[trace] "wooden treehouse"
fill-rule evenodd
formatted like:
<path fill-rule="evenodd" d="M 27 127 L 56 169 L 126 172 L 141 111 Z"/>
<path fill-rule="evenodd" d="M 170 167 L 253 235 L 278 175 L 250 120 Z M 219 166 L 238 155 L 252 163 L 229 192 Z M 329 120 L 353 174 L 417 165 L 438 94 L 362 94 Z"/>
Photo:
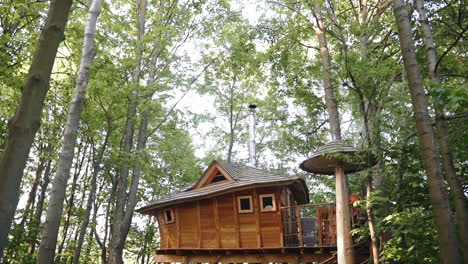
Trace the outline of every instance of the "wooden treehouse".
<path fill-rule="evenodd" d="M 309 262 L 331 263 L 336 262 L 336 224 L 334 203 L 326 204 L 309 204 L 309 191 L 303 179 L 274 173 L 234 163 L 213 161 L 198 181 L 186 188 L 155 201 L 137 210 L 138 212 L 156 217 L 159 225 L 160 247 L 154 258 L 154 262 L 165 263 L 177 262 L 186 263 L 249 263 L 288 262 L 292 263 Z M 364 248 L 364 244 L 353 245 L 356 258 L 364 259 L 368 258 L 368 250 Z"/>

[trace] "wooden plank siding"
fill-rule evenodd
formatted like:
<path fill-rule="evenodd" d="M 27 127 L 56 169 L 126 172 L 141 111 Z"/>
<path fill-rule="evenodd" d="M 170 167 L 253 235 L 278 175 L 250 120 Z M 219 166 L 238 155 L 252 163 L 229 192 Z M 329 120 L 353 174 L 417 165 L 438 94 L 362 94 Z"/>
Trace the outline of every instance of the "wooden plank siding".
<path fill-rule="evenodd" d="M 200 206 L 200 216 L 203 221 L 200 221 L 201 229 L 201 248 L 218 248 L 217 238 L 215 218 L 215 213 L 213 207 L 214 201 L 211 199 L 206 199 L 204 200 L 200 200 L 199 204 Z"/>
<path fill-rule="evenodd" d="M 164 213 L 165 207 L 155 212 L 158 221 L 161 240 L 160 244 L 162 249 L 234 249 L 277 248 L 283 245 L 282 236 L 283 232 L 281 210 L 281 194 L 280 187 L 271 187 L 246 190 L 227 194 L 223 194 L 213 198 L 199 200 L 188 203 L 184 203 L 172 206 L 175 212 L 175 222 L 166 224 Z M 259 194 L 275 194 L 276 211 L 261 212 Z M 246 195 L 252 196 L 253 212 L 249 213 L 239 213 L 237 197 Z"/>
<path fill-rule="evenodd" d="M 165 249 L 169 248 L 168 247 L 168 236 L 165 222 L 164 220 L 163 211 L 158 211 L 155 215 L 157 219 L 158 223 L 160 238 L 160 248 Z"/>
<path fill-rule="evenodd" d="M 231 195 L 223 195 L 218 197 L 217 196 L 218 205 L 217 210 L 218 208 L 219 219 L 220 223 L 219 224 L 220 228 L 221 248 L 235 248 L 237 243 L 236 242 L 235 217 L 234 210 L 238 209 L 233 206 L 232 197 Z"/>
<path fill-rule="evenodd" d="M 175 221 L 180 223 L 180 235 L 181 239 L 180 244 L 180 248 L 197 248 L 198 244 L 198 223 L 199 219 L 198 218 L 197 208 L 198 202 L 192 202 L 190 203 L 186 203 L 178 205 L 178 214 L 179 218 Z"/>

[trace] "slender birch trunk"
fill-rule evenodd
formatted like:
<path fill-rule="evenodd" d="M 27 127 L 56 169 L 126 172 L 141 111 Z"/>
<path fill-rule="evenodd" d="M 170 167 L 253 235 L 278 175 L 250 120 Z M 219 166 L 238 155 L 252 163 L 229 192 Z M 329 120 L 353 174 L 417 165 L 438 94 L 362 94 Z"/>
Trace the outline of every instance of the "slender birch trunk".
<path fill-rule="evenodd" d="M 428 106 L 418 64 L 414 45 L 412 37 L 411 27 L 407 10 L 403 0 L 393 0 L 394 15 L 396 19 L 405 69 L 407 75 L 417 130 L 417 135 L 419 139 L 426 173 L 436 226 L 440 251 L 440 259 L 441 263 L 453 264 L 462 263 L 462 261 L 458 247 L 457 237 L 451 211 L 447 192 L 442 173 L 439 159 L 435 144 L 435 138 L 434 133 L 428 113 Z"/>
<path fill-rule="evenodd" d="M 87 86 L 89 78 L 89 68 L 93 61 L 95 56 L 94 39 L 97 19 L 99 15 L 103 0 L 94 0 L 89 10 L 85 31 L 82 52 L 82 58 L 79 70 L 78 77 L 68 116 L 64 134 L 63 143 L 55 176 L 48 208 L 45 227 L 38 256 L 37 263 L 53 263 L 54 259 L 58 233 L 63 209 L 63 203 L 71 166 L 72 164 L 80 120 L 85 98 L 85 90 Z"/>
<path fill-rule="evenodd" d="M 450 187 L 455 206 L 457 225 L 458 227 L 464 255 L 464 262 L 468 264 L 468 202 L 456 173 L 452 156 L 452 152 L 449 145 L 448 138 L 448 132 L 443 109 L 443 102 L 439 99 L 435 98 L 434 106 L 436 118 L 435 117 L 436 129 L 441 152 L 442 163 L 445 173 L 445 177 Z M 429 76 L 434 83 L 440 84 L 441 80 L 436 70 L 437 60 L 437 56 L 431 28 L 428 20 L 423 1 L 421 0 L 415 0 L 416 6 L 420 17 L 427 57 L 429 65 L 428 69 L 429 73 Z"/>
<path fill-rule="evenodd" d="M 80 174 L 83 167 L 84 161 L 86 157 L 87 145 L 85 145 L 82 155 L 81 152 L 83 147 L 81 141 L 78 147 L 77 160 L 75 164 L 75 169 L 72 181 L 71 188 L 69 188 L 69 196 L 67 204 L 67 209 L 65 215 L 65 221 L 63 226 L 57 253 L 59 255 L 56 262 L 61 263 L 61 255 L 67 241 L 67 237 L 70 226 L 70 220 L 73 214 L 73 210 L 75 201 L 75 195 L 77 186 L 77 182 Z M 80 157 L 81 154 L 81 159 Z"/>
<path fill-rule="evenodd" d="M 19 191 L 24 170 L 33 140 L 41 122 L 41 114 L 45 98 L 49 88 L 50 77 L 59 45 L 64 39 L 64 32 L 72 2 L 72 0 L 61 0 L 63 1 L 52 0 L 50 6 L 47 17 L 46 23 L 41 33 L 37 47 L 34 53 L 32 61 L 27 78 L 23 87 L 21 100 L 16 113 L 9 125 L 9 132 L 8 137 L 4 151 L 0 161 L 0 263 L 3 255 L 3 252 L 19 198 Z"/>

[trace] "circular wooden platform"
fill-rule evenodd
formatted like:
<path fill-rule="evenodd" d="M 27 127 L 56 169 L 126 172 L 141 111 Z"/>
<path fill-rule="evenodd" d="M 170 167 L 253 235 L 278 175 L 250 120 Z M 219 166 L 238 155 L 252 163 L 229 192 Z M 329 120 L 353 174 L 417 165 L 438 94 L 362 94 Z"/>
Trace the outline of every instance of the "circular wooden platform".
<path fill-rule="evenodd" d="M 366 168 L 371 167 L 377 163 L 375 156 L 364 151 L 361 151 L 354 147 L 339 141 L 333 141 L 323 146 L 319 147 L 317 151 L 309 158 L 300 164 L 300 168 L 305 171 L 316 174 L 333 175 L 334 173 L 334 168 L 342 167 L 345 173 L 352 173 L 361 171 Z"/>

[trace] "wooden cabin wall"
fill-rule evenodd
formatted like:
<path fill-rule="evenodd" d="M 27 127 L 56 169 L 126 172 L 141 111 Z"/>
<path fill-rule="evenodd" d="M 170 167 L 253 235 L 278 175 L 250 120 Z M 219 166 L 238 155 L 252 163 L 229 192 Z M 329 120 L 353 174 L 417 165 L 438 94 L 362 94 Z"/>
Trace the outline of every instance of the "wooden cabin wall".
<path fill-rule="evenodd" d="M 160 248 L 171 248 L 171 244 L 168 242 L 170 241 L 169 237 L 170 235 L 168 231 L 168 223 L 167 225 L 164 219 L 163 211 L 159 211 L 156 213 L 156 217 L 158 221 L 159 232 L 160 236 Z"/>
<path fill-rule="evenodd" d="M 270 188 L 260 188 L 221 195 L 216 197 L 177 205 L 173 207 L 175 212 L 175 219 L 174 223 L 165 224 L 164 210 L 161 210 L 156 214 L 159 225 L 161 241 L 160 245 L 162 249 L 172 248 L 189 249 L 194 249 L 199 248 L 203 249 L 230 248 L 277 248 L 283 246 L 282 234 L 283 230 L 281 214 L 281 187 L 272 187 Z M 275 194 L 276 211 L 268 212 L 261 212 L 260 207 L 259 194 Z M 245 195 L 252 195 L 253 201 L 253 213 L 238 213 L 237 196 L 243 196 Z"/>
<path fill-rule="evenodd" d="M 176 220 L 174 224 L 178 226 L 179 239 L 180 243 L 179 248 L 198 248 L 199 234 L 200 233 L 199 226 L 199 222 L 200 220 L 198 214 L 198 202 L 193 202 L 189 203 L 185 203 L 181 204 L 176 207 Z"/>
<path fill-rule="evenodd" d="M 213 208 L 214 204 L 214 199 L 203 199 L 205 200 L 200 200 L 199 204 L 200 208 L 201 230 L 202 230 L 201 235 L 201 244 L 200 248 L 218 248 L 217 234 L 215 216 L 215 212 Z"/>

